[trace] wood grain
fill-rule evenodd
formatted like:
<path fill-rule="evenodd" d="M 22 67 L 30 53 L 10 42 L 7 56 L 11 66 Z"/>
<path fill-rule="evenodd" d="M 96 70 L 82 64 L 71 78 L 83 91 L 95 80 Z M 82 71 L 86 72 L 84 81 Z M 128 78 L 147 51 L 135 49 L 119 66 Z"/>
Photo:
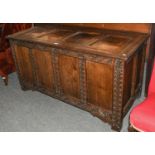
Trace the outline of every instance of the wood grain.
<path fill-rule="evenodd" d="M 101 108 L 108 110 L 112 110 L 112 82 L 113 70 L 112 66 L 104 64 L 94 63 L 96 62 L 87 61 L 86 63 L 86 67 L 87 87 L 88 103 L 91 103 L 95 105 L 100 107 Z"/>
<path fill-rule="evenodd" d="M 14 57 L 18 64 L 17 69 L 19 76 L 20 83 L 28 89 L 36 90 L 53 97 L 88 111 L 92 114 L 109 123 L 114 130 L 120 131 L 125 114 L 128 112 L 137 95 L 141 93 L 142 75 L 144 67 L 145 49 L 145 44 L 147 40 L 147 35 L 139 33 L 114 31 L 104 30 L 105 31 L 90 29 L 83 29 L 64 27 L 54 27 L 50 29 L 43 28 L 41 29 L 35 28 L 16 35 L 10 36 L 10 41 L 12 46 L 17 45 L 13 53 L 18 56 Z M 59 42 L 52 42 L 56 40 Z"/>
<path fill-rule="evenodd" d="M 48 90 L 53 91 L 54 87 L 53 71 L 52 62 L 50 51 L 44 51 L 33 49 L 35 50 L 32 50 L 34 60 L 35 64 L 35 67 L 37 70 L 36 74 L 38 82 L 38 86 Z"/>
<path fill-rule="evenodd" d="M 79 79 L 80 78 L 79 75 L 79 66 L 78 59 L 76 58 L 64 55 L 62 55 L 60 54 L 58 59 L 59 63 L 59 67 L 60 77 L 61 87 L 64 95 L 74 97 L 79 99 L 80 98 L 80 94 Z"/>
<path fill-rule="evenodd" d="M 31 61 L 29 55 L 29 49 L 25 47 L 17 46 L 15 46 L 15 52 L 17 60 L 17 61 L 19 68 L 21 77 L 23 80 L 31 85 L 33 85 L 33 75 Z"/>
<path fill-rule="evenodd" d="M 124 81 L 124 86 L 123 90 L 124 94 L 123 99 L 123 105 L 124 107 L 126 103 L 127 104 L 130 98 L 131 96 L 132 98 L 132 85 L 133 79 L 131 78 L 134 78 L 130 75 L 133 75 L 133 58 L 128 62 L 126 62 L 125 66 L 126 70 L 125 68 Z"/>
<path fill-rule="evenodd" d="M 74 23 L 74 24 L 73 23 L 69 24 L 66 25 L 70 25 L 84 27 L 91 27 L 101 29 L 110 29 L 114 30 L 129 31 L 139 32 L 146 33 L 150 33 L 151 25 L 150 23 Z"/>

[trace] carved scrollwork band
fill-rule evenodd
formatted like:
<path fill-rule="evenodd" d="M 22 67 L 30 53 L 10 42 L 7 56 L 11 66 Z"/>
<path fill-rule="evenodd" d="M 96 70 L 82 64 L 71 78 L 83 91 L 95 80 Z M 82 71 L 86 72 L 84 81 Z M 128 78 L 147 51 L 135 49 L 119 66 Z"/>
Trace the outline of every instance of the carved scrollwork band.
<path fill-rule="evenodd" d="M 52 48 L 51 52 L 52 58 L 53 67 L 54 75 L 54 82 L 55 80 L 54 84 L 55 84 L 56 95 L 61 96 L 62 90 L 61 92 L 61 87 L 60 78 L 59 71 L 58 58 L 58 54 L 56 50 L 57 49 Z"/>
<path fill-rule="evenodd" d="M 124 70 L 124 62 L 122 60 L 118 59 L 115 60 L 114 69 L 114 79 L 113 83 L 114 81 L 113 90 L 113 101 L 112 118 L 112 128 L 115 128 L 116 130 L 120 130 L 122 123 L 122 112 L 123 108 L 122 110 L 123 105 L 122 107 L 123 97 L 123 86 Z"/>
<path fill-rule="evenodd" d="M 81 102 L 82 104 L 86 104 L 87 102 L 87 96 L 86 93 L 87 95 L 86 90 L 86 65 L 85 67 L 86 63 L 86 59 L 85 61 L 84 57 L 81 56 L 79 59 L 79 63 L 80 73 L 80 94 Z"/>

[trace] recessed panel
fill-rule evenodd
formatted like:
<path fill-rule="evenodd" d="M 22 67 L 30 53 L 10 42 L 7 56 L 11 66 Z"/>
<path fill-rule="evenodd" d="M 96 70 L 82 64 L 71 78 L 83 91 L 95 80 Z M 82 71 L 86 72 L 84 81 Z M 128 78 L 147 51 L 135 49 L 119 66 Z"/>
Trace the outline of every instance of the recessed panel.
<path fill-rule="evenodd" d="M 144 49 L 142 49 L 138 51 L 136 57 L 137 66 L 136 67 L 136 80 L 135 89 L 137 89 L 140 83 L 140 79 L 142 78 L 140 78 L 142 75 L 141 76 L 142 72 L 143 67 L 142 69 L 143 54 L 142 50 Z"/>
<path fill-rule="evenodd" d="M 31 84 L 29 85 L 33 85 L 33 78 L 32 67 L 29 53 L 29 49 L 25 47 L 17 46 L 16 44 L 15 48 L 16 60 L 19 67 L 19 69 L 21 77 L 25 82 Z"/>
<path fill-rule="evenodd" d="M 57 30 L 55 31 L 50 33 L 42 36 L 38 38 L 38 40 L 52 42 L 61 40 L 70 35 L 74 33 L 73 31 L 69 30 Z"/>
<path fill-rule="evenodd" d="M 99 40 L 91 45 L 92 48 L 95 48 L 101 50 L 111 51 L 118 52 L 118 51 L 121 52 L 121 48 L 125 46 L 130 40 L 130 38 L 123 36 L 121 36 L 117 35 L 119 36 L 108 35 L 108 36 L 104 38 Z"/>
<path fill-rule="evenodd" d="M 102 64 L 90 61 L 87 61 L 86 64 L 86 74 L 87 80 L 86 78 L 87 84 L 87 102 L 95 105 L 103 109 L 112 110 L 112 80 L 112 75 L 113 69 L 111 65 L 107 64 Z"/>
<path fill-rule="evenodd" d="M 128 62 L 126 62 L 125 67 L 126 68 L 124 72 L 125 72 L 124 75 L 124 86 L 123 93 L 124 91 L 123 102 L 123 106 L 127 103 L 132 96 L 131 97 L 132 93 L 131 95 L 132 91 L 131 93 L 132 88 L 132 84 L 133 80 L 132 82 L 133 78 L 133 59 L 129 59 L 131 60 Z"/>
<path fill-rule="evenodd" d="M 53 72 L 52 61 L 52 57 L 50 53 L 51 52 L 46 51 L 42 51 L 38 50 L 34 49 L 36 50 L 33 50 L 33 55 L 34 63 L 36 70 L 36 74 L 38 82 L 39 87 L 45 88 L 47 90 L 54 90 L 54 83 Z"/>
<path fill-rule="evenodd" d="M 82 33 L 77 33 L 77 34 L 65 40 L 67 42 L 72 43 L 76 43 L 84 45 L 88 45 L 96 41 L 98 36 L 99 36 L 99 33 L 98 33 L 93 32 L 95 33 L 91 32 L 93 33 L 89 32 L 89 33 L 81 32 Z"/>
<path fill-rule="evenodd" d="M 24 36 L 23 34 L 19 35 L 20 36 L 23 38 L 28 39 L 37 39 L 37 38 L 50 32 L 56 30 L 54 29 L 45 29 L 40 27 L 36 27 L 38 28 L 35 28 L 25 33 L 24 32 Z"/>
<path fill-rule="evenodd" d="M 80 90 L 79 85 L 80 87 L 79 76 L 79 66 L 78 59 L 76 58 L 64 55 L 59 55 L 59 65 L 60 79 L 61 87 L 62 91 L 65 96 L 77 98 L 79 99 L 80 97 Z"/>

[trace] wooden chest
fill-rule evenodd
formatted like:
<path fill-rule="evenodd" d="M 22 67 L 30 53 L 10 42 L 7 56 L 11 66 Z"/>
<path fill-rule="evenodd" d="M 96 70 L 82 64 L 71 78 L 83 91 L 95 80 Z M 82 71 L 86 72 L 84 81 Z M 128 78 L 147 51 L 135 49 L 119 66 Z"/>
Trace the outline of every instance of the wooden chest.
<path fill-rule="evenodd" d="M 90 112 L 90 113 L 108 123 L 112 125 L 112 129 L 119 131 L 121 128 L 123 118 L 128 111 L 137 95 L 141 93 L 142 82 L 145 54 L 145 49 L 147 38 L 146 34 L 130 32 L 125 32 L 110 30 L 101 30 L 93 28 L 84 28 L 65 26 L 56 26 L 54 25 L 49 28 L 47 27 L 35 27 L 25 31 L 11 35 L 9 37 L 20 83 L 23 90 L 36 90 L 53 97 L 75 106 Z"/>

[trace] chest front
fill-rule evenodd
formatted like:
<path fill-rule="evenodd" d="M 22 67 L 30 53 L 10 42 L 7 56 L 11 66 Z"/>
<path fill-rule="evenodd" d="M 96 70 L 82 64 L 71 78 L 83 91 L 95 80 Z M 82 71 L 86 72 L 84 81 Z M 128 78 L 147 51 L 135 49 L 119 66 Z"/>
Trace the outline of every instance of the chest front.
<path fill-rule="evenodd" d="M 13 52 L 15 62 L 20 83 L 23 90 L 31 89 L 36 90 L 60 100 L 65 101 L 65 102 L 78 107 L 89 112 L 103 120 L 111 124 L 112 128 L 119 131 L 121 128 L 123 118 L 128 111 L 137 95 L 141 92 L 145 53 L 145 46 L 146 36 L 138 33 L 131 33 L 107 31 L 79 31 L 76 29 L 58 29 L 54 27 L 54 29 L 34 28 L 27 31 L 10 36 L 10 41 Z"/>

